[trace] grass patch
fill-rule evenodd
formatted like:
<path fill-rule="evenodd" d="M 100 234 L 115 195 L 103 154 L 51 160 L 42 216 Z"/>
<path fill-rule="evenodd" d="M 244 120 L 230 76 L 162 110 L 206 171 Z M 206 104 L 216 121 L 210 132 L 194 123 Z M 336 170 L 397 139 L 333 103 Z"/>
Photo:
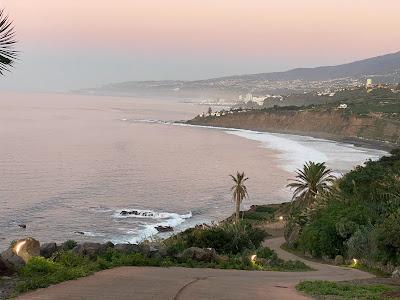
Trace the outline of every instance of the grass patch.
<path fill-rule="evenodd" d="M 325 297 L 329 297 L 329 299 L 362 299 L 371 300 L 394 299 L 383 295 L 386 292 L 396 291 L 397 290 L 393 287 L 382 285 L 360 285 L 356 284 L 324 281 L 304 281 L 297 285 L 296 289 L 309 295 L 315 296 L 323 300 Z"/>

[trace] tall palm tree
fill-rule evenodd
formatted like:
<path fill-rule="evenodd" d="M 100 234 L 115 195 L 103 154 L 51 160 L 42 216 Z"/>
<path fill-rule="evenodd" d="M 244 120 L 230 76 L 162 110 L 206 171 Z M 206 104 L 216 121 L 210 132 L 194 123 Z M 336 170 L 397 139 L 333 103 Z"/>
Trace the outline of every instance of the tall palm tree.
<path fill-rule="evenodd" d="M 325 163 L 317 163 L 309 161 L 310 162 L 305 163 L 302 170 L 298 169 L 296 172 L 296 179 L 291 179 L 291 183 L 286 186 L 294 190 L 293 195 L 293 200 L 297 201 L 300 206 L 309 206 L 314 202 L 317 195 L 331 190 L 332 185 L 336 177 L 331 174 L 332 170 L 326 167 Z"/>
<path fill-rule="evenodd" d="M 240 173 L 241 172 L 237 172 L 236 177 L 232 175 L 230 175 L 230 176 L 234 182 L 234 184 L 231 189 L 232 194 L 236 209 L 235 210 L 235 222 L 238 223 L 240 219 L 240 207 L 242 200 L 248 197 L 247 187 L 245 185 L 245 181 L 246 181 L 250 178 L 247 178 L 244 172 Z"/>
<path fill-rule="evenodd" d="M 10 66 L 12 66 L 17 58 L 17 51 L 13 49 L 16 42 L 15 37 L 15 33 L 14 29 L 13 22 L 9 20 L 9 16 L 4 13 L 4 9 L 0 9 L 0 75 L 3 75 L 5 71 L 8 71 Z"/>

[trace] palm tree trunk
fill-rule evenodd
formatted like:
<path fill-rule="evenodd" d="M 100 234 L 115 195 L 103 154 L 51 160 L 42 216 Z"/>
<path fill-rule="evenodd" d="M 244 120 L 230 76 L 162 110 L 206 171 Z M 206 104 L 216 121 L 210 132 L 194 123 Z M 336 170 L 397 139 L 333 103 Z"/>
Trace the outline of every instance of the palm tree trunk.
<path fill-rule="evenodd" d="M 235 216 L 236 218 L 235 223 L 238 224 L 240 220 L 240 197 L 241 196 L 237 195 L 236 200 L 236 212 Z"/>

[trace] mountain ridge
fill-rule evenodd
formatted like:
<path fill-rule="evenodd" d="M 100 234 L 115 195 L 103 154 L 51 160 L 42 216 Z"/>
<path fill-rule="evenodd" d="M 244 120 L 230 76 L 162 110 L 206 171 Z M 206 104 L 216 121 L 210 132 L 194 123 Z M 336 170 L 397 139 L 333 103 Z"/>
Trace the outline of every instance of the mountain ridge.
<path fill-rule="evenodd" d="M 147 93 L 152 94 L 162 94 L 168 96 L 181 96 L 185 97 L 192 96 L 212 97 L 235 96 L 245 93 L 253 93 L 262 95 L 267 93 L 284 94 L 300 92 L 306 92 L 324 89 L 337 89 L 364 84 L 366 79 L 371 77 L 377 83 L 400 83 L 400 51 L 391 53 L 343 64 L 328 66 L 323 66 L 308 68 L 297 68 L 286 71 L 236 75 L 189 81 L 181 80 L 137 81 L 128 81 L 108 84 L 96 89 L 88 89 L 83 91 L 94 92 L 104 92 L 126 94 L 131 95 Z"/>

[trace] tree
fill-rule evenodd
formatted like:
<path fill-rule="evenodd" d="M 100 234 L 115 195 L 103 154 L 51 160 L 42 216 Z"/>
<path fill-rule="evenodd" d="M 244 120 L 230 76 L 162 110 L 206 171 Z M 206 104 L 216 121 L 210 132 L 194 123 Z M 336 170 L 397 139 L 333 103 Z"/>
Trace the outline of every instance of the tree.
<path fill-rule="evenodd" d="M 296 179 L 291 179 L 291 183 L 286 186 L 294 190 L 293 196 L 293 200 L 298 201 L 297 203 L 301 206 L 310 206 L 314 202 L 317 195 L 330 190 L 332 185 L 336 178 L 336 177 L 331 174 L 332 170 L 326 167 L 325 163 L 317 163 L 309 161 L 310 162 L 305 163 L 302 170 L 298 169 L 296 172 Z"/>
<path fill-rule="evenodd" d="M 13 22 L 9 20 L 9 16 L 4 13 L 4 9 L 0 9 L 0 75 L 3 75 L 5 71 L 8 71 L 10 66 L 12 66 L 17 58 L 17 51 L 13 49 L 16 42 L 15 37 L 15 33 L 14 29 Z"/>
<path fill-rule="evenodd" d="M 235 223 L 238 223 L 240 218 L 240 207 L 241 203 L 244 198 L 248 197 L 247 187 L 245 185 L 245 181 L 246 181 L 250 178 L 247 178 L 244 172 L 240 173 L 241 172 L 237 172 L 236 177 L 232 175 L 230 175 L 230 176 L 234 182 L 234 184 L 231 189 L 232 194 L 236 209 L 235 210 Z"/>
<path fill-rule="evenodd" d="M 209 106 L 207 114 L 210 115 L 212 114 L 212 108 L 210 107 Z"/>

